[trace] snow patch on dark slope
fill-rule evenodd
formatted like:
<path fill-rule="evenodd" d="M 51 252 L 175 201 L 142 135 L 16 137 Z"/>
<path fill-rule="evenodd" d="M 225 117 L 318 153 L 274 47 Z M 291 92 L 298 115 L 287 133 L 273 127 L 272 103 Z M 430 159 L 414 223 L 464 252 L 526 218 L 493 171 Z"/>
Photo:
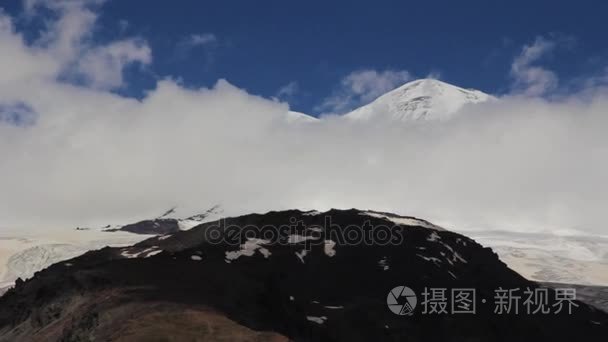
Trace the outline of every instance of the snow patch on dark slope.
<path fill-rule="evenodd" d="M 415 218 L 395 225 L 389 213 L 377 214 L 353 209 L 322 212 L 303 212 L 295 210 L 246 215 L 202 224 L 190 230 L 177 232 L 169 236 L 156 236 L 127 248 L 104 248 L 52 266 L 39 273 L 32 279 L 18 284 L 0 299 L 0 340 L 69 340 L 69 336 L 85 336 L 98 340 L 106 340 L 110 331 L 117 332 L 129 328 L 147 329 L 146 322 L 135 320 L 128 327 L 112 313 L 123 312 L 128 305 L 144 305 L 162 303 L 190 310 L 209 308 L 233 321 L 256 331 L 273 331 L 294 340 L 349 341 L 389 340 L 434 341 L 568 341 L 585 336 L 585 341 L 604 341 L 608 333 L 608 315 L 579 301 L 572 314 L 530 315 L 497 315 L 493 313 L 494 290 L 500 288 L 537 288 L 538 284 L 527 280 L 508 268 L 493 251 L 462 235 L 418 224 L 410 224 Z M 421 296 L 424 288 L 476 288 L 477 314 L 423 315 L 418 307 L 412 317 L 396 316 L 386 306 L 386 294 L 396 286 L 408 286 Z M 366 227 L 364 231 L 387 225 L 396 228 L 403 238 L 398 244 L 349 243 L 329 234 L 346 231 L 348 226 Z M 293 224 L 294 220 L 303 225 L 276 240 L 255 231 L 244 236 L 219 229 L 223 242 L 211 243 L 209 233 L 223 227 L 272 226 L 278 227 Z M 549 306 L 554 293 L 550 288 Z"/>
<path fill-rule="evenodd" d="M 395 224 L 399 225 L 410 226 L 418 226 L 435 230 L 446 230 L 441 227 L 424 220 L 409 216 L 403 216 L 391 213 L 373 211 L 369 210 L 360 214 L 371 216 L 388 220 Z"/>

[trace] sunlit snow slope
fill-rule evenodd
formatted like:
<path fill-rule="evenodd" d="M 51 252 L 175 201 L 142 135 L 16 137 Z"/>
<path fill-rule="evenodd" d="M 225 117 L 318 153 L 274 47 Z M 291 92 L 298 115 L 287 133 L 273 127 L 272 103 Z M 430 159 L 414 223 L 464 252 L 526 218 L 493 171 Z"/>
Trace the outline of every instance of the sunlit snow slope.
<path fill-rule="evenodd" d="M 466 105 L 480 103 L 493 99 L 493 97 L 480 91 L 461 88 L 435 79 L 419 79 L 405 84 L 381 96 L 371 103 L 345 114 L 345 118 L 365 121 L 379 118 L 403 121 L 429 120 L 434 121 L 440 121 L 449 119 L 459 110 Z"/>

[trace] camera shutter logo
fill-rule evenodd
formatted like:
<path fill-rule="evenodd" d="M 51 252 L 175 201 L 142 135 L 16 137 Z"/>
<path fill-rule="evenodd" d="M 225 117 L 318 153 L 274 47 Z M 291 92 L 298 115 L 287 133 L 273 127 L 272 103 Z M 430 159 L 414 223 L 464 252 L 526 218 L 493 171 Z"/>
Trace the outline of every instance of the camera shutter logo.
<path fill-rule="evenodd" d="M 388 293 L 387 298 L 387 305 L 390 310 L 394 313 L 398 315 L 406 315 L 408 316 L 413 315 L 415 308 L 417 304 L 417 299 L 416 295 L 414 291 L 408 287 L 404 286 L 399 286 L 394 288 Z"/>

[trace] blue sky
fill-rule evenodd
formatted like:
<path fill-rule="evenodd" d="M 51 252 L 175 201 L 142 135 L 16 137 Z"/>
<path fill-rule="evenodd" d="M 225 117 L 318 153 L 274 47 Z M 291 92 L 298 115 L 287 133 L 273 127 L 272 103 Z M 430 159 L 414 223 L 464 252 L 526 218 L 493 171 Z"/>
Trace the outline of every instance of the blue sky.
<path fill-rule="evenodd" d="M 316 114 L 322 101 L 334 92 L 344 77 L 358 70 L 406 70 L 414 79 L 432 74 L 447 82 L 496 94 L 508 93 L 511 81 L 509 72 L 513 61 L 525 44 L 530 44 L 539 36 L 561 42 L 558 47 L 537 62 L 558 75 L 562 89 L 567 88 L 570 81 L 596 74 L 606 67 L 608 48 L 606 42 L 608 3 L 604 1 L 414 1 L 208 1 L 184 0 L 170 2 L 157 0 L 123 1 L 111 0 L 101 4 L 93 38 L 98 43 L 129 37 L 139 37 L 146 40 L 152 51 L 152 62 L 144 67 L 133 66 L 126 69 L 126 84 L 116 91 L 126 95 L 140 97 L 155 85 L 156 80 L 165 77 L 179 78 L 188 87 L 212 86 L 221 77 L 251 93 L 269 97 L 278 96 L 289 102 L 294 110 Z M 21 0 L 4 0 L 0 5 L 17 20 L 17 25 L 28 37 L 35 39 L 44 18 L 29 21 L 22 13 Z"/>

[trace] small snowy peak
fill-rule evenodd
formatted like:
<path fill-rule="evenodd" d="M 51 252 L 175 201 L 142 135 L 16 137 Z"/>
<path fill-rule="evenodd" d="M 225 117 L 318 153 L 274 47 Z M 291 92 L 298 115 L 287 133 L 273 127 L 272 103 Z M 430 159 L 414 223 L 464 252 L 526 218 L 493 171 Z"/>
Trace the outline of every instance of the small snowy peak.
<path fill-rule="evenodd" d="M 204 221 L 214 220 L 221 217 L 224 213 L 224 210 L 219 205 L 215 205 L 209 209 L 202 213 L 201 213 L 194 215 L 188 217 L 187 220 Z"/>
<path fill-rule="evenodd" d="M 168 219 L 181 220 L 202 221 L 211 218 L 215 215 L 222 214 L 223 210 L 220 205 L 215 205 L 205 210 L 193 210 L 192 206 L 191 208 L 181 207 L 172 207 L 156 218 L 157 219 Z"/>
<path fill-rule="evenodd" d="M 172 207 L 153 219 L 144 220 L 133 223 L 121 225 L 108 225 L 102 228 L 102 231 L 113 232 L 120 231 L 124 231 L 136 234 L 162 235 L 162 239 L 169 238 L 173 233 L 185 230 L 189 230 L 203 223 L 218 220 L 223 217 L 223 210 L 220 206 L 216 205 L 205 211 L 194 214 L 178 207 Z"/>
<path fill-rule="evenodd" d="M 187 218 L 174 217 L 178 222 L 180 230 L 189 230 L 203 223 L 214 221 L 219 219 L 223 217 L 224 211 L 218 204 L 205 211 L 204 212 L 186 217 Z"/>
<path fill-rule="evenodd" d="M 203 221 L 192 220 L 186 219 L 182 219 L 184 220 L 178 220 L 178 224 L 180 231 L 189 230 L 203 223 Z"/>
<path fill-rule="evenodd" d="M 486 102 L 494 97 L 480 91 L 461 88 L 435 79 L 423 79 L 410 82 L 381 96 L 371 103 L 344 115 L 345 118 L 354 120 L 365 121 L 375 118 L 382 118 L 399 121 L 408 122 L 421 120 L 438 121 L 447 120 L 466 105 Z"/>
<path fill-rule="evenodd" d="M 189 230 L 202 223 L 200 221 L 196 221 L 190 220 L 184 219 L 186 220 L 178 220 L 178 225 L 180 230 Z"/>

